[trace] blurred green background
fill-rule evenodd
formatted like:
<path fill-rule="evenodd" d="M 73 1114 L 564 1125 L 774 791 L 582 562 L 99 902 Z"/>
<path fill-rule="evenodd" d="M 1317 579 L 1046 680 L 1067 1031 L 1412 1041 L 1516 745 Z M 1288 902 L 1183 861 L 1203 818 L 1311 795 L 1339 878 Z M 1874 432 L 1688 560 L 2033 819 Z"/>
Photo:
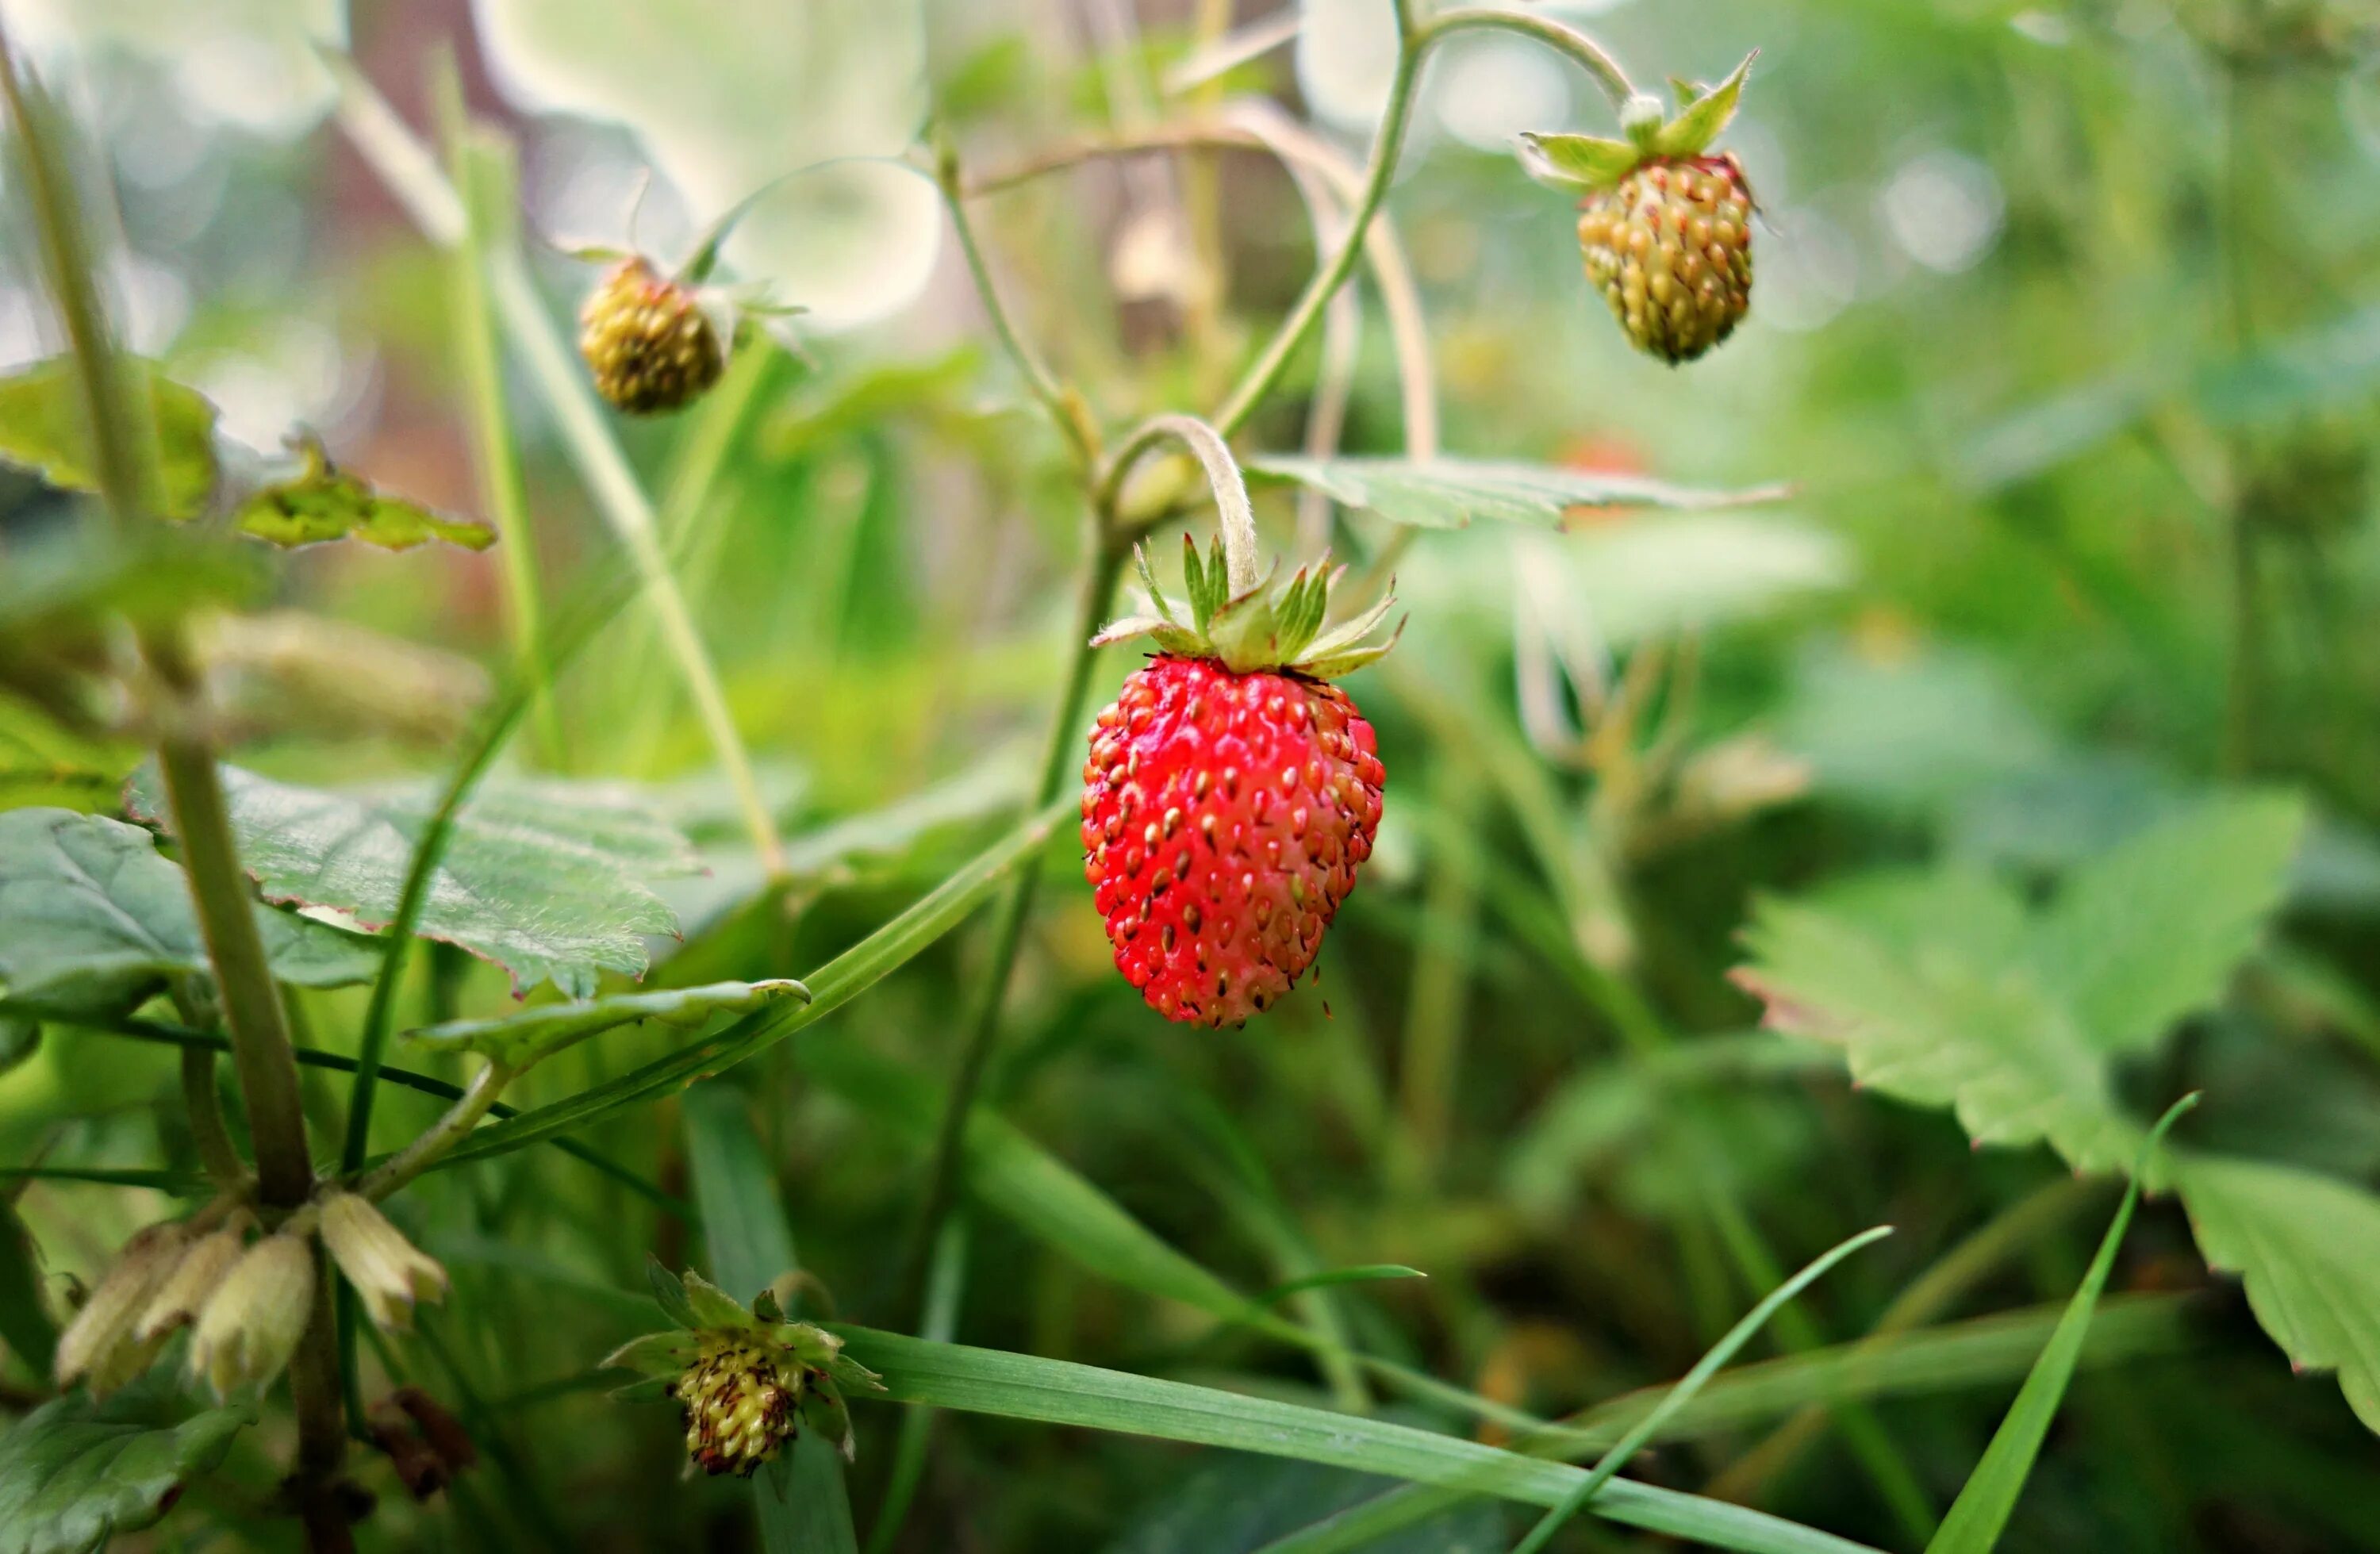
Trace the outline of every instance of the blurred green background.
<path fill-rule="evenodd" d="M 1750 1356 L 1778 1378 L 1635 1471 L 1894 1548 L 1956 1494 L 2116 1200 L 2041 1148 L 1976 1150 L 1951 1117 L 1852 1090 L 1825 1050 L 1757 1035 L 1738 934 L 1763 893 L 1801 896 L 1879 866 L 1967 865 L 2039 896 L 2061 872 L 2227 783 L 2304 795 L 2313 816 L 2273 930 L 2218 1007 L 2119 1073 L 2144 1114 L 2193 1087 L 2195 1141 L 2364 1183 L 2380 1174 L 2380 24 L 2367 6 L 2325 0 L 1642 0 L 1543 9 L 1581 21 L 1643 79 L 1714 79 L 1759 52 L 1736 150 L 1763 207 L 1752 316 L 1706 360 L 1670 370 L 1633 354 L 1583 279 L 1571 206 L 1519 169 L 1523 128 L 1609 131 L 1608 111 L 1552 56 L 1504 37 L 1464 39 L 1433 67 L 1390 210 L 1421 284 L 1447 447 L 1697 485 L 1792 484 L 1776 505 L 1691 516 L 1584 512 L 1550 531 L 1485 526 L 1421 535 L 1401 565 L 1403 645 L 1352 681 L 1390 773 L 1379 846 L 1317 974 L 1277 1011 L 1238 1031 L 1166 1026 L 1114 975 L 1068 842 L 1052 847 L 988 1098 L 1050 1152 L 1197 1261 L 1249 1290 L 1319 1269 L 1400 1262 L 1428 1273 L 1300 1298 L 1363 1347 L 1542 1416 L 1675 1378 L 1785 1272 L 1864 1225 L 1900 1232 L 1802 1301 Z M 525 767 L 647 782 L 714 872 L 679 900 L 687 942 L 659 964 L 663 984 L 815 967 L 941 879 L 1000 831 L 1057 692 L 1080 552 L 1078 500 L 1060 444 L 993 347 L 930 189 L 860 162 L 785 186 L 728 250 L 729 264 L 817 311 L 698 412 L 623 429 L 650 490 L 717 459 L 708 502 L 663 510 L 679 575 L 800 863 L 797 889 L 745 904 L 756 868 L 684 692 L 638 612 L 623 613 L 557 688 L 558 741 L 525 736 Z M 544 245 L 636 237 L 672 255 L 701 220 L 792 167 L 888 153 L 931 111 L 969 167 L 1010 166 L 1038 149 L 1266 92 L 1362 159 L 1382 0 L 1311 0 L 1308 42 L 1257 55 L 1209 87 L 1169 90 L 1220 25 L 1260 28 L 1257 4 L 358 1 L 343 19 L 365 74 L 418 126 L 441 51 L 459 60 L 471 109 L 518 137 L 524 225 L 558 319 L 594 273 Z M 134 346 L 206 393 L 269 458 L 295 423 L 386 489 L 479 510 L 444 258 L 425 243 L 324 114 L 305 37 L 342 19 L 331 6 L 7 0 L 68 102 L 98 128 L 121 194 L 124 257 L 114 277 Z M 407 1201 L 457 1289 L 400 1357 L 493 1427 L 491 1461 L 420 1507 L 385 1483 L 368 1547 L 749 1547 L 748 1499 L 732 1484 L 680 1483 L 669 1411 L 609 1402 L 588 1367 L 643 1326 L 648 1254 L 698 1261 L 682 1221 L 544 1150 L 431 1178 Z M 2003 1547 L 2312 1552 L 2380 1547 L 2373 1442 L 2327 1380 L 2301 1379 L 2166 1198 L 2136 1223 L 2082 1373 Z M 1113 421 L 1213 402 L 1315 261 L 1299 200 L 1262 157 L 1102 161 L 978 206 L 994 270 L 1022 328 Z M 504 590 L 493 555 L 322 548 L 281 564 L 263 619 L 212 633 L 211 653 L 242 735 L 235 759 L 277 776 L 334 783 L 435 771 L 505 656 Z M 806 1266 L 843 1317 L 900 1327 L 933 1105 L 986 948 L 980 924 L 952 937 L 832 1023 L 711 1086 L 748 1101 Z M 1335 1471 L 975 1417 L 942 1419 L 899 1548 L 1248 1550 L 1369 1489 Z M 971 1342 L 1472 1428 L 1377 1386 L 1087 1269 L 997 1197 L 966 1211 L 972 1246 L 956 1332 Z M 0 1158 L 112 1167 L 182 1159 L 170 1055 L 56 1038 L 0 1079 Z M 108 809 L 137 751 L 0 698 L 0 801 Z M 552 599 L 597 576 L 615 548 L 535 401 L 516 394 L 539 567 Z M 1862 1338 L 1949 1250 L 2024 1204 L 2018 1234 L 1962 1279 L 1865 1402 L 1791 1357 Z M 88 1277 L 154 1196 L 55 1182 L 15 1203 L 50 1268 Z M 1376 296 L 1367 308 L 1344 444 L 1402 448 L 1399 387 Z M 674 1193 L 687 1191 L 675 1104 L 608 1122 L 587 1136 Z M 0 280 L 0 353 L 10 366 L 48 352 L 22 229 Z M 626 1069 L 667 1032 L 583 1047 L 525 1085 L 524 1105 Z M 1519 1527 L 1475 1506 L 1383 1545 L 1499 1549 Z M 1290 452 L 1310 405 L 1312 348 L 1242 441 Z M 503 978 L 442 953 L 422 1006 L 496 1007 Z M 863 1403 L 854 1504 L 873 1507 L 899 1423 Z M 67 517 L 29 476 L 0 475 L 0 526 L 21 537 Z M 362 993 L 307 994 L 306 1022 L 327 1045 Z M 1377 552 L 1390 532 L 1369 514 L 1334 525 L 1342 554 Z M 1293 499 L 1259 492 L 1269 547 L 1290 552 Z M 1657 1548 L 1582 1518 L 1561 1547 Z M 391 1094 L 392 1142 L 432 1113 Z"/>

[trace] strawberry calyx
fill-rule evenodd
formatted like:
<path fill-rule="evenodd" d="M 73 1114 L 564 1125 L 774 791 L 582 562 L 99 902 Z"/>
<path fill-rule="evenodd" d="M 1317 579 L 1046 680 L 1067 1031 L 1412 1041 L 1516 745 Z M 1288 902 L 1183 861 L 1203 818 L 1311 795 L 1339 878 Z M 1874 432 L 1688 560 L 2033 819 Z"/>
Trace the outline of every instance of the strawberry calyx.
<path fill-rule="evenodd" d="M 1562 133 L 1523 133 L 1520 155 L 1524 169 L 1539 182 L 1577 193 L 1614 189 L 1639 167 L 1656 161 L 1691 161 L 1706 152 L 1736 115 L 1748 72 L 1758 51 L 1755 51 L 1721 83 L 1706 89 L 1677 79 L 1670 83 L 1679 112 L 1669 116 L 1657 97 L 1641 94 L 1630 100 L 1621 113 L 1624 140 Z"/>
<path fill-rule="evenodd" d="M 1276 583 L 1277 566 L 1251 587 L 1235 591 L 1231 587 L 1224 540 L 1220 537 L 1203 560 L 1195 540 L 1184 535 L 1184 573 L 1188 609 L 1181 612 L 1157 584 L 1144 548 L 1135 545 L 1135 562 L 1147 593 L 1148 611 L 1118 618 L 1091 639 L 1095 648 L 1146 636 L 1167 655 L 1217 661 L 1236 674 L 1284 670 L 1324 681 L 1377 662 L 1393 647 L 1403 623 L 1385 641 L 1369 640 L 1394 605 L 1393 589 L 1363 613 L 1326 629 L 1330 594 L 1347 569 L 1331 565 L 1327 554 L 1311 568 L 1302 567 L 1285 583 Z"/>

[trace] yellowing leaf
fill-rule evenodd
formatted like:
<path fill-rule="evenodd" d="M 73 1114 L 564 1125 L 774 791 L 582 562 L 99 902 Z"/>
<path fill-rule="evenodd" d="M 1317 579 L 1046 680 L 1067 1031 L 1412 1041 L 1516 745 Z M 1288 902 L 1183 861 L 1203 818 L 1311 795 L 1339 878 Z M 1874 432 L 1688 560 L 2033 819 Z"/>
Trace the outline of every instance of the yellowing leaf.
<path fill-rule="evenodd" d="M 243 533 L 287 548 L 352 538 L 393 551 L 402 551 L 436 539 L 478 552 L 495 542 L 494 530 L 475 521 L 445 517 L 408 501 L 382 494 L 360 478 L 330 465 L 316 449 L 309 449 L 309 467 L 297 478 L 263 487 L 240 504 L 232 521 Z"/>

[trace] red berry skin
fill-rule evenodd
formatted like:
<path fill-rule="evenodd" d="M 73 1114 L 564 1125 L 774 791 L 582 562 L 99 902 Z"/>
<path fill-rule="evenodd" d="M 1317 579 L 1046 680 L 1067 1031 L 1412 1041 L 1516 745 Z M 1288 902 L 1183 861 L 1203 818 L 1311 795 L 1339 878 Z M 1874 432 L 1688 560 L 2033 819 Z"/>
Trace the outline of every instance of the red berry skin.
<path fill-rule="evenodd" d="M 1121 972 L 1169 1020 L 1216 1026 L 1240 1023 L 1281 997 L 1317 957 L 1324 933 L 1371 852 L 1381 810 L 1384 776 L 1373 728 L 1342 690 L 1294 673 L 1234 674 L 1218 662 L 1160 654 L 1130 677 L 1092 732 L 1081 814 L 1087 871 Z"/>

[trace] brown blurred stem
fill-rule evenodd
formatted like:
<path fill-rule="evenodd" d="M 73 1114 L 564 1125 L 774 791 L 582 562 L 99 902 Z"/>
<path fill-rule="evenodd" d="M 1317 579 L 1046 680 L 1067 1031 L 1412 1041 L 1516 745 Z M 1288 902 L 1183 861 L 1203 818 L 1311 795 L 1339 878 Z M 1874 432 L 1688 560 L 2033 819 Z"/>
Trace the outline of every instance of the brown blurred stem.
<path fill-rule="evenodd" d="M 261 1195 L 267 1205 L 288 1210 L 307 1202 L 314 1181 L 295 1062 L 282 1003 L 262 945 L 248 879 L 238 858 L 215 759 L 203 683 L 178 620 L 146 624 L 137 635 L 149 674 L 149 711 L 157 732 L 157 757 L 209 958 L 219 989 L 256 1153 Z M 58 315 L 74 357 L 100 494 L 121 536 L 138 537 L 160 514 L 154 437 L 112 345 L 84 237 L 86 229 L 45 102 L 20 79 L 5 34 L 0 32 L 0 79 Z M 319 1298 L 289 1374 L 299 1428 L 298 1468 L 290 1487 L 316 1551 L 352 1550 L 352 1536 L 334 1486 L 345 1448 L 327 1288 L 318 1281 Z"/>

